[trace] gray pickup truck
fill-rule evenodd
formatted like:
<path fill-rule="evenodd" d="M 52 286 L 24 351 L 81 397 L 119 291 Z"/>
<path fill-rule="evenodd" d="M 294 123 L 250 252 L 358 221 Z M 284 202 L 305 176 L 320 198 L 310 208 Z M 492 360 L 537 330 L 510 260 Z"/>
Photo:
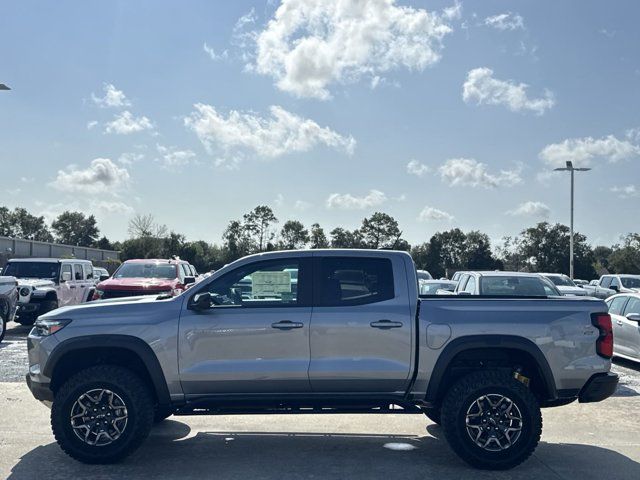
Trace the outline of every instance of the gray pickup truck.
<path fill-rule="evenodd" d="M 52 429 L 60 446 L 70 456 L 86 463 L 109 463 L 122 459 L 143 443 L 154 423 L 172 414 L 289 413 L 423 413 L 440 425 L 452 449 L 472 466 L 490 469 L 508 469 L 524 461 L 537 447 L 542 429 L 541 407 L 561 406 L 577 399 L 582 402 L 602 401 L 614 392 L 618 379 L 610 370 L 613 343 L 610 318 L 603 300 L 580 298 L 419 296 L 415 265 L 405 252 L 360 250 L 309 250 L 257 254 L 233 262 L 178 297 L 153 296 L 106 300 L 56 310 L 40 316 L 28 338 L 29 362 L 28 385 L 36 398 L 50 405 Z"/>
<path fill-rule="evenodd" d="M 582 287 L 589 296 L 605 299 L 618 293 L 634 293 L 640 291 L 640 275 L 609 274 L 607 275 L 602 275 L 596 285 L 586 285 Z"/>

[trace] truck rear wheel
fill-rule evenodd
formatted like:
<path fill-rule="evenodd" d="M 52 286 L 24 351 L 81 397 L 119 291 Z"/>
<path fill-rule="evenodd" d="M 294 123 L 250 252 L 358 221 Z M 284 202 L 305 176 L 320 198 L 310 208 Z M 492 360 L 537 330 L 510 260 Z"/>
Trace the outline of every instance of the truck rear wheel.
<path fill-rule="evenodd" d="M 542 417 L 537 399 L 525 385 L 515 379 L 508 372 L 492 371 L 479 371 L 468 375 L 459 380 L 447 393 L 442 405 L 442 424 L 445 437 L 455 453 L 468 463 L 476 468 L 502 470 L 512 468 L 523 462 L 532 454 L 539 442 L 542 428 Z"/>
<path fill-rule="evenodd" d="M 55 394 L 51 415 L 52 428 L 56 440 L 64 452 L 75 459 L 85 463 L 96 464 L 114 463 L 123 459 L 137 449 L 148 435 L 153 423 L 154 413 L 153 401 L 148 388 L 140 378 L 128 369 L 117 366 L 102 365 L 88 368 L 76 374 L 66 381 Z"/>
<path fill-rule="evenodd" d="M 6 332 L 6 327 L 7 323 L 3 315 L 0 315 L 0 342 L 2 342 Z M 0 307 L 1 309 L 1 305 Z"/>

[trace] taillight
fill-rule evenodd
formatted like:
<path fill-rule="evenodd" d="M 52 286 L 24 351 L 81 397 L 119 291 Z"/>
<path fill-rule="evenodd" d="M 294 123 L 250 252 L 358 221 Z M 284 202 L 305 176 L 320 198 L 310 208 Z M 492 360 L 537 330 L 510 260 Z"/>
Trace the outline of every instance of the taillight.
<path fill-rule="evenodd" d="M 613 335 L 611 318 L 608 313 L 596 313 L 591 315 L 593 325 L 598 328 L 600 334 L 596 342 L 596 353 L 602 357 L 609 359 L 613 357 Z"/>

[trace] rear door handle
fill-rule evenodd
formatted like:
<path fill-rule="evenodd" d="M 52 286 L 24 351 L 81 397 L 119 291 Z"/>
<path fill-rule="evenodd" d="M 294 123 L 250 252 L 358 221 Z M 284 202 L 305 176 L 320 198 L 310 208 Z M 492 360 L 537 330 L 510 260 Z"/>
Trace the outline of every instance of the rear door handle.
<path fill-rule="evenodd" d="M 384 329 L 399 328 L 403 326 L 403 323 L 401 322 L 386 320 L 381 320 L 379 321 L 375 321 L 370 323 L 370 326 L 374 328 Z"/>
<path fill-rule="evenodd" d="M 70 287 L 68 288 L 74 289 L 77 287 L 74 285 L 70 285 Z"/>
<path fill-rule="evenodd" d="M 623 322 L 621 320 L 617 320 L 617 324 L 619 325 L 623 325 Z"/>
<path fill-rule="evenodd" d="M 276 322 L 271 324 L 271 327 L 274 328 L 282 330 L 288 330 L 293 329 L 300 328 L 304 327 L 302 322 L 294 322 L 287 320 L 284 321 L 282 321 Z"/>

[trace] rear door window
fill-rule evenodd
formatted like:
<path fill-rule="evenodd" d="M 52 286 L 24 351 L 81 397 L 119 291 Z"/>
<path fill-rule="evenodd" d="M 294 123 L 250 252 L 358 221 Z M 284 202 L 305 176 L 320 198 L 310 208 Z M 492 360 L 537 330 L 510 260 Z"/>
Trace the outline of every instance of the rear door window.
<path fill-rule="evenodd" d="M 620 297 L 616 297 L 607 302 L 608 306 L 608 311 L 610 314 L 621 315 L 628 298 L 627 296 L 622 296 Z"/>
<path fill-rule="evenodd" d="M 631 313 L 640 314 L 640 299 L 639 299 L 635 297 L 631 297 L 626 305 L 624 309 L 624 314 L 625 316 Z"/>
<path fill-rule="evenodd" d="M 73 269 L 74 273 L 73 278 L 77 281 L 83 280 L 84 278 L 83 272 L 81 264 L 73 264 Z"/>
<path fill-rule="evenodd" d="M 315 303 L 321 306 L 361 305 L 385 301 L 394 298 L 394 281 L 392 264 L 389 259 L 381 258 L 337 257 L 325 257 L 320 259 L 319 279 Z"/>

